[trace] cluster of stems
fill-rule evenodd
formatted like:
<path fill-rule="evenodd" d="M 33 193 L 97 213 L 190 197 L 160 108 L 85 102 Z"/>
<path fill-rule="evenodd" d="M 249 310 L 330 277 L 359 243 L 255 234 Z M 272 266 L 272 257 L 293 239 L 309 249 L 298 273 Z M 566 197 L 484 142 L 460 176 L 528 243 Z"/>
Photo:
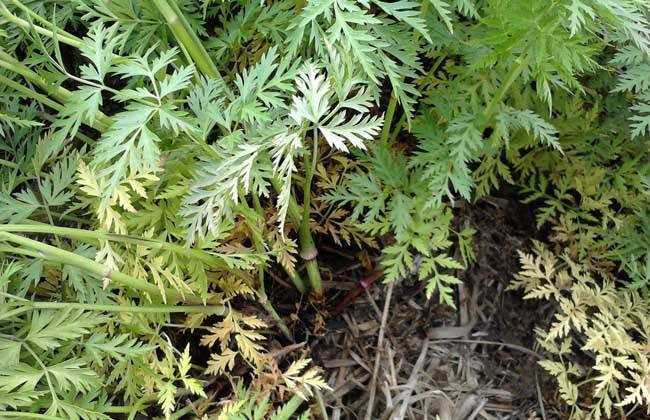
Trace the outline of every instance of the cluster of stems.
<path fill-rule="evenodd" d="M 316 295 L 322 294 L 322 284 L 317 258 L 318 253 L 310 228 L 311 184 L 318 156 L 318 136 L 315 129 L 311 135 L 313 144 L 312 150 L 305 154 L 302 212 L 293 195 L 290 199 L 288 214 L 294 226 L 298 228 L 300 254 L 305 264 L 308 282 L 303 281 L 299 274 L 292 270 L 287 270 L 287 275 L 301 293 L 305 293 L 310 289 Z M 216 65 L 178 7 L 174 0 L 153 0 L 153 3 L 165 20 L 188 61 L 193 63 L 204 76 L 217 79 L 223 78 Z M 23 77 L 27 81 L 43 90 L 47 96 L 0 75 L 0 82 L 4 83 L 22 94 L 60 112 L 72 93 L 61 86 L 53 85 L 8 54 L 0 50 L 0 66 Z M 29 20 L 22 19 L 11 13 L 4 4 L 0 4 L 0 15 L 19 27 L 34 31 L 39 35 L 54 38 L 58 41 L 74 47 L 79 47 L 82 41 L 77 37 L 63 30 L 36 14 L 18 0 L 9 0 L 28 15 Z M 529 58 L 525 56 L 519 58 L 484 111 L 482 124 L 487 126 L 510 86 L 519 76 L 527 64 Z M 392 122 L 397 106 L 397 98 L 393 95 L 388 105 L 380 141 L 383 146 L 390 146 L 406 122 L 404 114 L 393 128 Z M 100 131 L 104 131 L 113 123 L 111 118 L 99 112 L 94 121 L 85 121 L 86 124 Z M 428 3 L 424 2 L 420 13 L 426 14 Z M 263 216 L 261 206 L 254 206 L 258 215 Z M 272 184 L 278 193 L 280 189 L 278 180 Z M 2 161 L 3 166 L 13 163 Z M 417 35 L 414 43 L 419 41 Z"/>
<path fill-rule="evenodd" d="M 305 166 L 305 182 L 303 186 L 304 195 L 302 216 L 299 212 L 298 206 L 293 197 L 290 198 L 289 216 L 294 224 L 299 227 L 300 254 L 305 262 L 305 266 L 310 286 L 314 294 L 322 295 L 322 285 L 319 266 L 317 260 L 317 251 L 309 225 L 311 198 L 311 185 L 318 154 L 317 141 L 317 136 L 314 131 L 313 138 L 314 145 L 311 155 L 311 163 L 306 157 Z M 188 57 L 205 76 L 221 79 L 220 73 L 198 37 L 192 30 L 187 21 L 173 0 L 154 0 L 154 4 L 165 19 L 175 37 L 178 44 Z M 304 282 L 295 271 L 287 270 L 289 276 L 298 290 L 305 294 L 307 290 Z M 274 182 L 274 187 L 279 190 L 279 184 Z M 261 208 L 256 211 L 261 212 Z"/>
<path fill-rule="evenodd" d="M 136 238 L 100 232 L 45 225 L 28 224 L 24 225 L 0 225 L 0 238 L 18 247 L 5 247 L 16 253 L 39 255 L 46 255 L 48 259 L 78 267 L 102 277 L 110 276 L 111 281 L 151 295 L 163 295 L 169 300 L 192 302 L 175 290 L 167 289 L 162 292 L 154 285 L 120 272 L 107 272 L 103 265 L 82 256 L 24 237 L 19 233 L 36 233 L 58 235 L 91 242 L 107 241 L 127 242 L 157 248 L 163 248 L 199 259 L 211 267 L 225 268 L 219 258 L 206 252 L 184 248 L 179 245 L 141 238 Z M 311 187 L 313 175 L 318 157 L 318 139 L 315 130 L 312 136 L 313 146 L 312 151 L 306 155 L 303 205 L 301 210 L 295 198 L 291 196 L 288 213 L 292 223 L 298 227 L 300 254 L 303 258 L 308 279 L 307 284 L 295 270 L 287 270 L 287 274 L 301 294 L 310 291 L 317 295 L 323 294 L 316 247 L 310 228 Z M 0 67 L 20 76 L 27 82 L 27 87 L 0 74 L 0 81 L 24 95 L 56 111 L 62 111 L 73 95 L 67 88 L 52 84 L 14 57 L 0 50 Z M 206 77 L 221 79 L 219 71 L 198 37 L 193 31 L 174 0 L 152 0 L 154 4 L 166 21 L 185 57 Z M 9 1 L 27 14 L 28 21 L 13 14 L 4 3 L 0 3 L 0 15 L 17 26 L 76 48 L 80 47 L 82 40 L 39 16 L 18 0 Z M 277 315 L 266 298 L 262 265 L 258 291 L 266 309 L 278 323 L 285 335 L 290 336 L 288 329 Z M 99 111 L 93 120 L 83 121 L 87 125 L 103 133 L 113 124 L 113 119 Z M 214 313 L 225 313 L 225 308 L 207 306 L 205 310 Z M 262 208 L 256 200 L 255 211 L 263 217 Z M 45 95 L 33 89 L 29 85 L 39 88 Z M 279 182 L 274 182 L 274 187 L 279 191 Z M 5 166 L 15 164 L 2 161 Z"/>
<path fill-rule="evenodd" d="M 304 261 L 310 286 L 314 294 L 319 295 L 323 293 L 320 271 L 316 257 L 318 253 L 309 225 L 309 217 L 311 206 L 311 186 L 313 175 L 318 157 L 318 140 L 315 131 L 313 137 L 314 146 L 311 155 L 311 164 L 307 158 L 305 164 L 305 182 L 303 186 L 304 195 L 302 216 L 293 196 L 289 205 L 289 216 L 294 224 L 299 227 L 300 254 Z M 167 22 L 178 44 L 185 54 L 205 76 L 221 80 L 221 75 L 199 38 L 194 32 L 176 4 L 173 0 L 154 0 L 155 6 Z M 307 290 L 305 283 L 295 271 L 287 270 L 287 273 L 298 290 L 304 294 Z M 274 182 L 274 187 L 279 190 L 279 184 Z"/>

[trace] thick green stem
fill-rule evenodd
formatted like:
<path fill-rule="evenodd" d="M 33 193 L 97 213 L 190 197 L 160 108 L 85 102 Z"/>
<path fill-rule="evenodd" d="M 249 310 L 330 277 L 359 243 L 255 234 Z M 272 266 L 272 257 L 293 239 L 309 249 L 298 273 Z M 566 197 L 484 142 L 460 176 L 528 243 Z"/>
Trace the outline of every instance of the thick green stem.
<path fill-rule="evenodd" d="M 82 45 L 82 40 L 77 37 L 57 28 L 46 20 L 42 18 L 18 1 L 12 0 L 16 5 L 28 13 L 28 15 L 45 24 L 51 28 L 56 28 L 56 33 L 48 29 L 43 28 L 12 14 L 5 5 L 4 2 L 0 2 L 0 14 L 13 24 L 27 31 L 32 30 L 41 35 L 56 39 L 68 45 L 78 48 Z"/>
<path fill-rule="evenodd" d="M 39 93 L 4 76 L 0 75 L 0 83 L 10 87 L 17 92 L 21 93 L 25 96 L 33 99 L 40 103 L 49 107 L 59 112 L 65 108 L 62 105 L 46 96 Z"/>
<path fill-rule="evenodd" d="M 21 76 L 38 87 L 44 90 L 48 95 L 64 105 L 70 100 L 72 93 L 68 90 L 60 86 L 56 86 L 49 83 L 36 73 L 31 70 L 10 55 L 0 50 L 0 67 L 4 68 Z M 106 131 L 112 123 L 112 119 L 99 111 L 93 122 L 85 121 L 89 126 L 100 131 Z"/>
<path fill-rule="evenodd" d="M 205 305 L 170 306 L 162 305 L 140 306 L 117 305 L 105 304 L 92 304 L 69 302 L 56 302 L 20 300 L 21 307 L 19 308 L 21 312 L 37 309 L 53 309 L 57 310 L 76 309 L 87 311 L 106 312 L 133 313 L 198 313 L 222 315 L 226 314 L 227 308 L 221 305 Z M 1 307 L 7 304 L 0 304 Z"/>
<path fill-rule="evenodd" d="M 391 135 L 390 134 L 389 143 L 393 145 L 396 141 L 399 134 L 404 126 L 406 122 L 406 116 L 407 115 L 403 114 L 398 121 L 398 122 L 395 126 Z"/>
<path fill-rule="evenodd" d="M 305 170 L 303 208 L 303 213 L 299 231 L 300 243 L 300 255 L 305 260 L 308 277 L 313 292 L 318 296 L 322 295 L 322 284 L 319 266 L 317 260 L 318 252 L 311 234 L 309 223 L 310 219 L 311 201 L 311 187 L 313 175 L 315 171 L 318 155 L 318 143 L 317 130 L 315 128 L 312 135 L 313 144 L 310 163 L 308 154 L 305 155 Z"/>
<path fill-rule="evenodd" d="M 199 70 L 205 75 L 212 78 L 221 79 L 219 71 L 207 52 L 198 36 L 193 32 L 189 24 L 175 2 L 175 0 L 153 0 L 154 4 L 166 21 L 179 44 L 184 49 L 194 62 Z"/>
<path fill-rule="evenodd" d="M 317 296 L 321 296 L 323 292 L 322 285 L 320 270 L 316 257 L 315 257 L 310 260 L 306 260 L 305 266 L 307 271 L 307 276 L 314 294 Z M 315 252 L 317 249 L 312 239 L 311 244 L 312 248 Z M 310 245 L 309 243 L 306 244 Z"/>
<path fill-rule="evenodd" d="M 306 294 L 308 291 L 308 287 L 300 276 L 294 268 L 293 272 L 292 270 L 284 270 L 298 291 L 302 294 Z"/>
<path fill-rule="evenodd" d="M 133 409 L 133 406 L 110 406 L 108 407 L 107 407 L 105 412 L 107 413 L 122 414 L 126 414 L 130 413 Z"/>
<path fill-rule="evenodd" d="M 17 418 L 39 419 L 48 420 L 65 420 L 61 417 L 53 416 L 35 413 L 24 412 L 4 411 L 0 411 L 0 418 L 6 419 Z"/>
<path fill-rule="evenodd" d="M 392 122 L 394 114 L 397 104 L 397 99 L 395 95 L 392 95 L 385 114 L 383 126 L 380 139 L 381 146 L 387 146 L 391 129 Z"/>
<path fill-rule="evenodd" d="M 484 124 L 488 124 L 496 110 L 496 107 L 501 103 L 510 87 L 521 74 L 527 65 L 529 58 L 528 56 L 516 58 L 518 63 L 516 66 L 512 67 L 505 80 L 499 88 L 486 109 L 483 116 Z"/>
<path fill-rule="evenodd" d="M 161 296 L 164 300 L 171 299 L 177 301 L 182 301 L 186 299 L 181 293 L 176 290 L 167 288 L 160 290 L 157 286 L 140 279 L 134 277 L 120 272 L 111 270 L 107 267 L 90 259 L 56 247 L 12 233 L 4 232 L 0 232 L 0 237 L 6 240 L 37 251 L 43 258 L 59 262 L 60 263 L 70 265 L 89 272 L 95 275 L 109 280 L 127 287 L 144 292 L 156 296 Z"/>
<path fill-rule="evenodd" d="M 153 239 L 88 230 L 73 228 L 54 226 L 46 224 L 4 224 L 0 226 L 0 232 L 29 233 L 36 233 L 49 234 L 63 236 L 80 240 L 103 241 L 117 242 L 143 246 L 152 249 L 167 250 L 176 254 L 199 260 L 204 263 L 213 268 L 222 268 L 227 269 L 229 267 L 222 259 L 215 255 L 201 250 L 189 249 L 180 245 Z"/>
<path fill-rule="evenodd" d="M 46 81 L 36 73 L 32 71 L 10 55 L 0 50 L 0 67 L 20 75 L 28 81 L 34 84 L 45 91 L 50 96 L 63 104 L 70 99 L 71 92 L 64 88 L 59 86 L 52 85 Z"/>
<path fill-rule="evenodd" d="M 23 19 L 11 13 L 3 3 L 0 3 L 0 16 L 4 17 L 14 25 L 27 31 L 33 31 L 40 35 L 45 36 L 53 40 L 79 49 L 83 43 L 82 39 L 58 27 L 53 23 L 42 17 L 18 0 L 11 0 L 14 4 L 25 12 L 29 17 L 43 24 L 45 28 L 35 25 L 33 21 Z M 124 58 L 118 55 L 113 53 L 113 59 L 117 62 L 124 60 Z"/>
<path fill-rule="evenodd" d="M 58 220 L 61 221 L 65 221 L 77 223 L 83 225 L 89 225 L 92 223 L 90 220 L 75 216 L 74 215 L 66 214 L 60 212 L 50 211 L 50 214 Z M 32 212 L 32 216 L 43 216 L 43 211 L 37 211 L 33 213 Z"/>
<path fill-rule="evenodd" d="M 19 167 L 19 165 L 14 162 L 3 159 L 0 159 L 0 166 L 5 166 L 14 169 L 18 169 Z"/>

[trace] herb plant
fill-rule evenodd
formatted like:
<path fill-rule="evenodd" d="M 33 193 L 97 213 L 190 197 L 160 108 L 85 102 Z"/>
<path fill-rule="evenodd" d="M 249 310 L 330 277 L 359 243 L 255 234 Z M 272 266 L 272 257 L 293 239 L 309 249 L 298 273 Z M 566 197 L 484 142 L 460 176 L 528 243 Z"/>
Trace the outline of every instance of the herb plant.
<path fill-rule="evenodd" d="M 339 245 L 380 248 L 385 282 L 413 276 L 426 283 L 426 295 L 453 306 L 457 272 L 471 262 L 471 228 L 455 229 L 453 209 L 511 183 L 538 211 L 538 225 L 550 225 L 553 247 L 613 288 L 631 287 L 637 291 L 612 291 L 618 300 L 647 295 L 650 276 L 650 165 L 647 158 L 650 123 L 650 5 L 642 0 L 395 0 L 222 1 L 200 0 L 97 1 L 4 0 L 0 8 L 0 350 L 7 355 L 0 362 L 0 409 L 4 417 L 97 419 L 148 412 L 167 417 L 187 415 L 227 418 L 288 418 L 299 412 L 302 399 L 329 387 L 304 358 L 293 362 L 285 371 L 269 365 L 264 332 L 273 325 L 290 341 L 294 335 L 267 296 L 268 274 L 280 270 L 299 292 L 320 299 L 324 292 L 317 244 L 327 237 Z M 235 402 L 214 409 L 209 378 L 232 378 L 236 364 L 249 367 L 251 385 L 239 385 Z M 199 343 L 211 350 L 207 368 L 192 364 L 194 348 L 177 344 L 168 332 L 179 325 L 204 332 Z M 275 389 L 259 389 L 255 380 L 269 370 L 275 372 Z M 607 414 L 614 387 L 593 394 Z M 292 394 L 274 411 L 270 395 L 280 389 Z M 647 388 L 639 388 L 630 402 L 647 405 Z M 260 306 L 258 315 L 240 311 L 243 299 Z M 586 412 L 573 397 L 572 412 L 578 417 Z M 618 301 L 595 309 L 603 313 L 621 305 Z M 590 291 L 603 286 L 595 280 L 588 280 Z M 639 387 L 643 374 L 630 379 Z"/>

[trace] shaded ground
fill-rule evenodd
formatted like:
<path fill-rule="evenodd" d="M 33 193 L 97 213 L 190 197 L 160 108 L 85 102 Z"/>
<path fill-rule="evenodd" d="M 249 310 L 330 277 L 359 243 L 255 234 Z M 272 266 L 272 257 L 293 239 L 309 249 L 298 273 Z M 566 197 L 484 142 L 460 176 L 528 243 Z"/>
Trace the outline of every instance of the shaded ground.
<path fill-rule="evenodd" d="M 471 225 L 476 231 L 472 246 L 477 260 L 467 271 L 455 273 L 464 281 L 456 294 L 457 309 L 438 304 L 435 296 L 429 301 L 424 295 L 424 283 L 408 279 L 391 287 L 382 284 L 380 278 L 341 310 L 336 309 L 363 280 L 372 275 L 370 267 L 378 262 L 378 257 L 319 243 L 319 258 L 327 291 L 323 299 L 315 302 L 298 294 L 291 286 L 272 281 L 267 283 L 270 299 L 292 330 L 298 344 L 293 344 L 278 336 L 269 340 L 270 351 L 281 366 L 301 354 L 314 359 L 325 370 L 324 375 L 334 392 L 322 395 L 330 419 L 364 419 L 372 406 L 371 419 L 435 419 L 437 414 L 441 420 L 503 419 L 542 420 L 542 406 L 547 419 L 563 419 L 554 383 L 537 365 L 536 345 L 533 328 L 549 319 L 551 308 L 545 303 L 522 300 L 522 294 L 505 290 L 512 276 L 519 268 L 517 250 L 529 248 L 531 238 L 543 239 L 544 235 L 536 230 L 533 210 L 512 199 L 517 195 L 507 190 L 502 197 L 490 197 L 471 205 L 460 205 L 456 210 L 456 230 Z M 210 352 L 198 345 L 198 335 L 188 330 L 176 337 L 180 342 L 193 341 L 196 364 L 204 365 Z M 218 400 L 229 396 L 233 388 L 226 380 L 213 377 L 209 389 Z M 242 364 L 234 373 L 247 377 L 248 368 Z M 319 409 L 315 404 L 312 410 L 318 419 Z M 250 307 L 251 311 L 264 315 L 258 308 Z M 378 343 L 383 330 L 383 341 Z"/>
<path fill-rule="evenodd" d="M 456 209 L 458 226 L 472 225 L 478 231 L 473 242 L 477 261 L 467 272 L 458 273 L 464 283 L 457 292 L 457 310 L 439 305 L 434 298 L 427 302 L 420 283 L 405 282 L 393 286 L 390 304 L 385 306 L 390 287 L 377 284 L 366 290 L 340 314 L 322 311 L 294 322 L 310 324 L 312 356 L 319 360 L 335 393 L 323 395 L 331 419 L 363 419 L 371 405 L 373 419 L 407 418 L 414 419 L 434 419 L 437 413 L 441 420 L 490 419 L 541 419 L 541 406 L 545 407 L 546 418 L 560 418 L 553 408 L 557 403 L 553 394 L 554 386 L 536 364 L 534 328 L 550 311 L 536 303 L 523 301 L 519 294 L 505 291 L 509 280 L 518 267 L 516 250 L 527 248 L 529 238 L 537 236 L 532 211 L 510 199 L 488 198 L 474 205 Z M 336 277 L 343 282 L 342 287 L 353 287 L 356 270 L 341 271 Z M 334 306 L 347 292 L 343 291 L 330 298 Z M 382 329 L 382 318 L 386 307 L 385 324 Z M 383 343 L 378 343 L 383 329 Z"/>

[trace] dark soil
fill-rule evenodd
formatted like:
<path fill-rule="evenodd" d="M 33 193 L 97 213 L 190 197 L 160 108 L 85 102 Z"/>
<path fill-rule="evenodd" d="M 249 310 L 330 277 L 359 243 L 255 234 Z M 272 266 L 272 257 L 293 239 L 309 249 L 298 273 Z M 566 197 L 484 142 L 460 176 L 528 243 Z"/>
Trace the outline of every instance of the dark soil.
<path fill-rule="evenodd" d="M 537 302 L 523 300 L 520 293 L 506 291 L 507 285 L 519 267 L 517 251 L 529 248 L 531 238 L 543 240 L 547 234 L 536 229 L 533 209 L 512 199 L 517 195 L 512 191 L 504 191 L 473 204 L 459 203 L 455 210 L 455 230 L 471 225 L 476 231 L 472 246 L 477 260 L 467 271 L 454 273 L 464 281 L 456 292 L 456 309 L 438 303 L 436 296 L 429 300 L 424 296 L 423 283 L 410 279 L 394 284 L 385 327 L 385 341 L 379 350 L 381 357 L 375 383 L 372 419 L 388 419 L 404 407 L 405 418 L 450 420 L 481 419 L 541 419 L 540 406 L 544 406 L 547 419 L 562 418 L 562 409 L 555 394 L 556 385 L 537 365 L 534 327 L 545 322 L 552 309 Z M 278 359 L 282 367 L 299 352 L 324 368 L 324 375 L 335 392 L 322 394 L 330 419 L 364 419 L 369 406 L 382 315 L 389 287 L 378 279 L 341 309 L 342 304 L 365 278 L 372 277 L 380 252 L 373 255 L 353 248 L 344 250 L 334 244 L 319 242 L 319 256 L 326 292 L 323 298 L 316 300 L 302 296 L 293 289 L 275 281 L 268 281 L 267 291 L 272 302 L 291 329 L 299 347 L 277 334 L 269 340 L 271 352 L 296 349 L 287 360 Z M 167 332 L 180 349 L 191 342 L 193 363 L 205 366 L 211 350 L 198 345 L 199 331 L 170 328 Z M 213 378 L 207 390 L 216 400 L 229 397 L 233 386 L 224 378 Z M 242 301 L 240 310 L 251 310 L 264 317 L 264 312 Z M 240 366 L 239 373 L 247 379 L 247 366 Z M 318 419 L 320 410 L 315 404 L 311 409 Z M 407 399 L 402 398 L 405 389 L 411 390 Z"/>
<path fill-rule="evenodd" d="M 549 313 L 549 309 L 536 302 L 524 301 L 521 294 L 504 290 L 518 267 L 518 250 L 528 249 L 530 238 L 544 239 L 545 233 L 537 231 L 532 209 L 513 200 L 511 190 L 471 205 L 463 203 L 456 208 L 456 223 L 461 228 L 470 224 L 476 231 L 473 246 L 477 261 L 467 271 L 457 273 L 464 282 L 457 292 L 457 309 L 438 304 L 435 295 L 430 301 L 425 298 L 422 283 L 408 279 L 393 286 L 376 384 L 372 418 L 390 418 L 390 413 L 406 405 L 407 418 L 433 418 L 439 413 L 441 419 L 490 418 L 535 419 L 543 402 L 547 418 L 560 418 L 555 412 L 554 384 L 536 364 L 534 329 Z M 330 289 L 322 302 L 294 301 L 279 306 L 285 309 L 293 308 L 293 320 L 296 332 L 305 328 L 311 356 L 324 367 L 326 376 L 335 391 L 323 396 L 331 418 L 364 418 L 368 409 L 382 313 L 388 288 L 378 281 L 360 295 L 340 314 L 333 310 L 350 291 Z M 350 257 L 326 254 L 320 262 L 337 276 L 332 280 L 345 290 L 354 287 L 371 272 L 358 267 L 355 250 Z M 413 390 L 406 404 L 399 395 L 410 382 Z M 423 357 L 416 380 L 411 376 L 419 356 Z M 345 271 L 346 264 L 354 268 Z"/>

